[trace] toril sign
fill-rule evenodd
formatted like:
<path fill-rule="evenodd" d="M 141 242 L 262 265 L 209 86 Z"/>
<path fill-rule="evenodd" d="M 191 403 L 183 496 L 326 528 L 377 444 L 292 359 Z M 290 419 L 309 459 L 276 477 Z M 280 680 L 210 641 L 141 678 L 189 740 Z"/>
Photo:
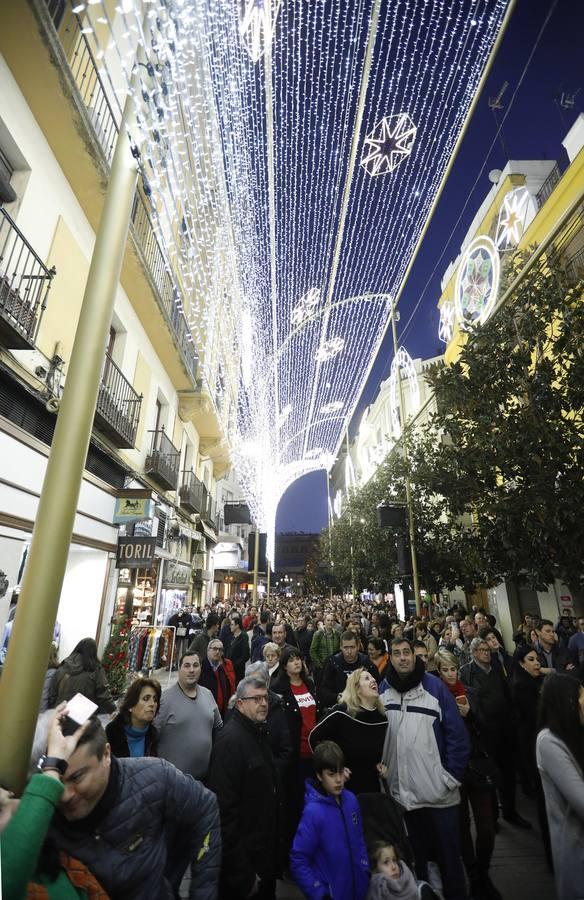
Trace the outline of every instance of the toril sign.
<path fill-rule="evenodd" d="M 116 568 L 146 568 L 151 566 L 154 558 L 156 542 L 156 537 L 119 537 L 118 542 L 117 551 Z"/>

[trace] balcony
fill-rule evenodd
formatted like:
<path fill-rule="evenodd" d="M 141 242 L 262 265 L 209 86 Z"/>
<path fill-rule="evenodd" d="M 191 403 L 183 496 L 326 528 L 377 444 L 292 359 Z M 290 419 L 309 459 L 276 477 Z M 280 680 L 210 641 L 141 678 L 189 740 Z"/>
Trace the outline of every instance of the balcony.
<path fill-rule="evenodd" d="M 40 323 L 45 309 L 52 280 L 56 273 L 54 268 L 48 269 L 28 242 L 5 209 L 0 208 L 0 341 L 7 349 L 34 349 Z"/>
<path fill-rule="evenodd" d="M 192 470 L 184 470 L 182 482 L 179 491 L 180 503 L 183 508 L 193 514 L 200 514 L 203 507 L 203 493 L 205 489 L 203 484 L 197 477 Z"/>
<path fill-rule="evenodd" d="M 60 84 L 72 110 L 77 131 L 85 145 L 85 155 L 99 171 L 100 182 L 107 178 L 117 139 L 121 114 L 119 105 L 102 74 L 95 53 L 95 46 L 83 23 L 84 13 L 75 14 L 71 5 L 55 0 L 30 0 L 44 40 L 60 73 Z M 150 288 L 180 361 L 179 368 L 188 375 L 187 384 L 196 385 L 198 358 L 192 335 L 183 312 L 187 305 L 177 280 L 154 230 L 148 202 L 139 189 L 135 195 L 130 224 L 130 235 L 136 255 L 127 254 L 121 279 L 131 279 L 134 290 L 129 292 L 133 303 L 135 297 L 141 297 L 139 304 L 144 304 L 144 280 Z M 151 311 L 140 306 L 139 313 L 156 348 L 166 340 Z M 64 171 L 68 174 L 73 162 L 69 157 L 61 160 L 61 155 L 70 151 L 71 140 L 67 146 L 54 149 Z M 76 187 L 81 195 L 93 203 L 94 193 L 84 181 Z M 87 211 L 91 224 L 96 226 L 100 210 L 93 208 Z M 138 289 L 136 281 L 137 277 L 142 281 Z M 82 176 L 87 179 L 89 172 Z"/>
<path fill-rule="evenodd" d="M 96 427 L 111 440 L 114 445 L 119 448 L 134 448 L 136 436 L 142 400 L 142 396 L 137 394 L 108 353 L 106 358 L 98 395 L 95 417 Z"/>
<path fill-rule="evenodd" d="M 565 272 L 570 282 L 575 283 L 584 278 L 584 248 L 582 248 L 568 259 L 565 263 Z"/>
<path fill-rule="evenodd" d="M 180 452 L 172 443 L 165 433 L 164 428 L 149 432 L 152 436 L 151 447 L 145 463 L 145 472 L 162 490 L 176 491 L 180 465 Z"/>
<path fill-rule="evenodd" d="M 554 189 L 561 179 L 561 173 L 558 165 L 556 164 L 542 185 L 536 196 L 536 201 L 539 210 L 542 207 L 550 196 Z"/>

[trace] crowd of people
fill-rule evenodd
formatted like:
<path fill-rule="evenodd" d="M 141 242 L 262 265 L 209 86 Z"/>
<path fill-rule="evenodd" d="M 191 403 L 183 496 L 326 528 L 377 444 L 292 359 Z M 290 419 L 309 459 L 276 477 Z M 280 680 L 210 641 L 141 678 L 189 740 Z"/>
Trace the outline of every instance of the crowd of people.
<path fill-rule="evenodd" d="M 517 807 L 518 787 L 535 800 L 541 844 L 556 878 L 557 900 L 582 900 L 584 876 L 584 617 L 553 621 L 527 616 L 514 636 L 515 649 L 506 648 L 494 617 L 484 610 L 455 607 L 436 616 L 400 621 L 392 605 L 273 597 L 258 608 L 244 602 L 218 603 L 201 611 L 200 627 L 177 661 L 177 682 L 165 690 L 147 672 L 130 683 L 123 698 L 112 698 L 92 639 L 84 639 L 60 665 L 51 660 L 33 752 L 34 771 L 20 801 L 2 791 L 0 807 L 3 898 L 176 898 L 190 867 L 189 896 L 195 900 L 274 900 L 278 878 L 290 878 L 309 900 L 379 900 L 398 899 L 495 900 L 502 897 L 489 872 L 499 828 L 532 829 Z M 67 704 L 78 691 L 96 703 L 99 712 L 79 728 L 71 727 Z"/>

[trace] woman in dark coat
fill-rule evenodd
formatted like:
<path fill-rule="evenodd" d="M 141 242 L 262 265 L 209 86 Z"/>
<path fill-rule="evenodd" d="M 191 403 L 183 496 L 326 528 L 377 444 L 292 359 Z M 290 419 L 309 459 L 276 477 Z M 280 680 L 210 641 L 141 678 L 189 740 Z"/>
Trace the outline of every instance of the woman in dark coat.
<path fill-rule="evenodd" d="M 295 647 L 286 647 L 280 657 L 278 676 L 271 685 L 271 690 L 281 696 L 285 711 L 293 754 L 290 773 L 286 786 L 287 840 L 287 848 L 291 845 L 302 811 L 305 788 L 305 780 L 313 775 L 312 760 L 312 753 L 309 743 L 309 735 L 316 724 L 318 708 L 315 686 L 308 674 L 299 649 Z"/>
<path fill-rule="evenodd" d="M 356 794 L 380 792 L 379 769 L 387 728 L 387 718 L 379 695 L 377 683 L 372 675 L 365 668 L 359 668 L 350 674 L 338 705 L 333 707 L 329 715 L 319 723 L 310 735 L 310 744 L 313 750 L 321 741 L 328 740 L 333 741 L 339 745 L 343 751 L 347 768 L 351 771 L 351 776 L 347 784 L 348 789 Z"/>
<path fill-rule="evenodd" d="M 520 645 L 514 655 L 514 664 L 511 682 L 511 695 L 516 719 L 524 788 L 531 793 L 537 790 L 539 782 L 535 753 L 539 696 L 544 678 L 541 673 L 541 666 L 535 649 L 529 645 Z"/>
<path fill-rule="evenodd" d="M 148 678 L 137 678 L 128 688 L 122 702 L 119 713 L 106 727 L 106 733 L 113 755 L 119 758 L 157 756 L 158 732 L 152 723 L 159 710 L 161 694 L 161 685 L 157 680 Z"/>
<path fill-rule="evenodd" d="M 97 646 L 95 640 L 91 638 L 85 638 L 78 643 L 72 652 L 61 664 L 52 680 L 49 691 L 49 707 L 53 708 L 62 702 L 70 700 L 79 692 L 98 705 L 98 714 L 113 713 L 116 709 L 105 674 L 97 654 Z"/>

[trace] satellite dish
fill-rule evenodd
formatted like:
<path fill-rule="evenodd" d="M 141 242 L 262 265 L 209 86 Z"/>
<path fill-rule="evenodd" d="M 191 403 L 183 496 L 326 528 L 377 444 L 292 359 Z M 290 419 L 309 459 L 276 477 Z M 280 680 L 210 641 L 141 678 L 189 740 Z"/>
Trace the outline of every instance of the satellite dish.
<path fill-rule="evenodd" d="M 498 169 L 494 169 L 489 172 L 488 177 L 491 182 L 496 185 L 501 177 L 502 172 Z"/>

